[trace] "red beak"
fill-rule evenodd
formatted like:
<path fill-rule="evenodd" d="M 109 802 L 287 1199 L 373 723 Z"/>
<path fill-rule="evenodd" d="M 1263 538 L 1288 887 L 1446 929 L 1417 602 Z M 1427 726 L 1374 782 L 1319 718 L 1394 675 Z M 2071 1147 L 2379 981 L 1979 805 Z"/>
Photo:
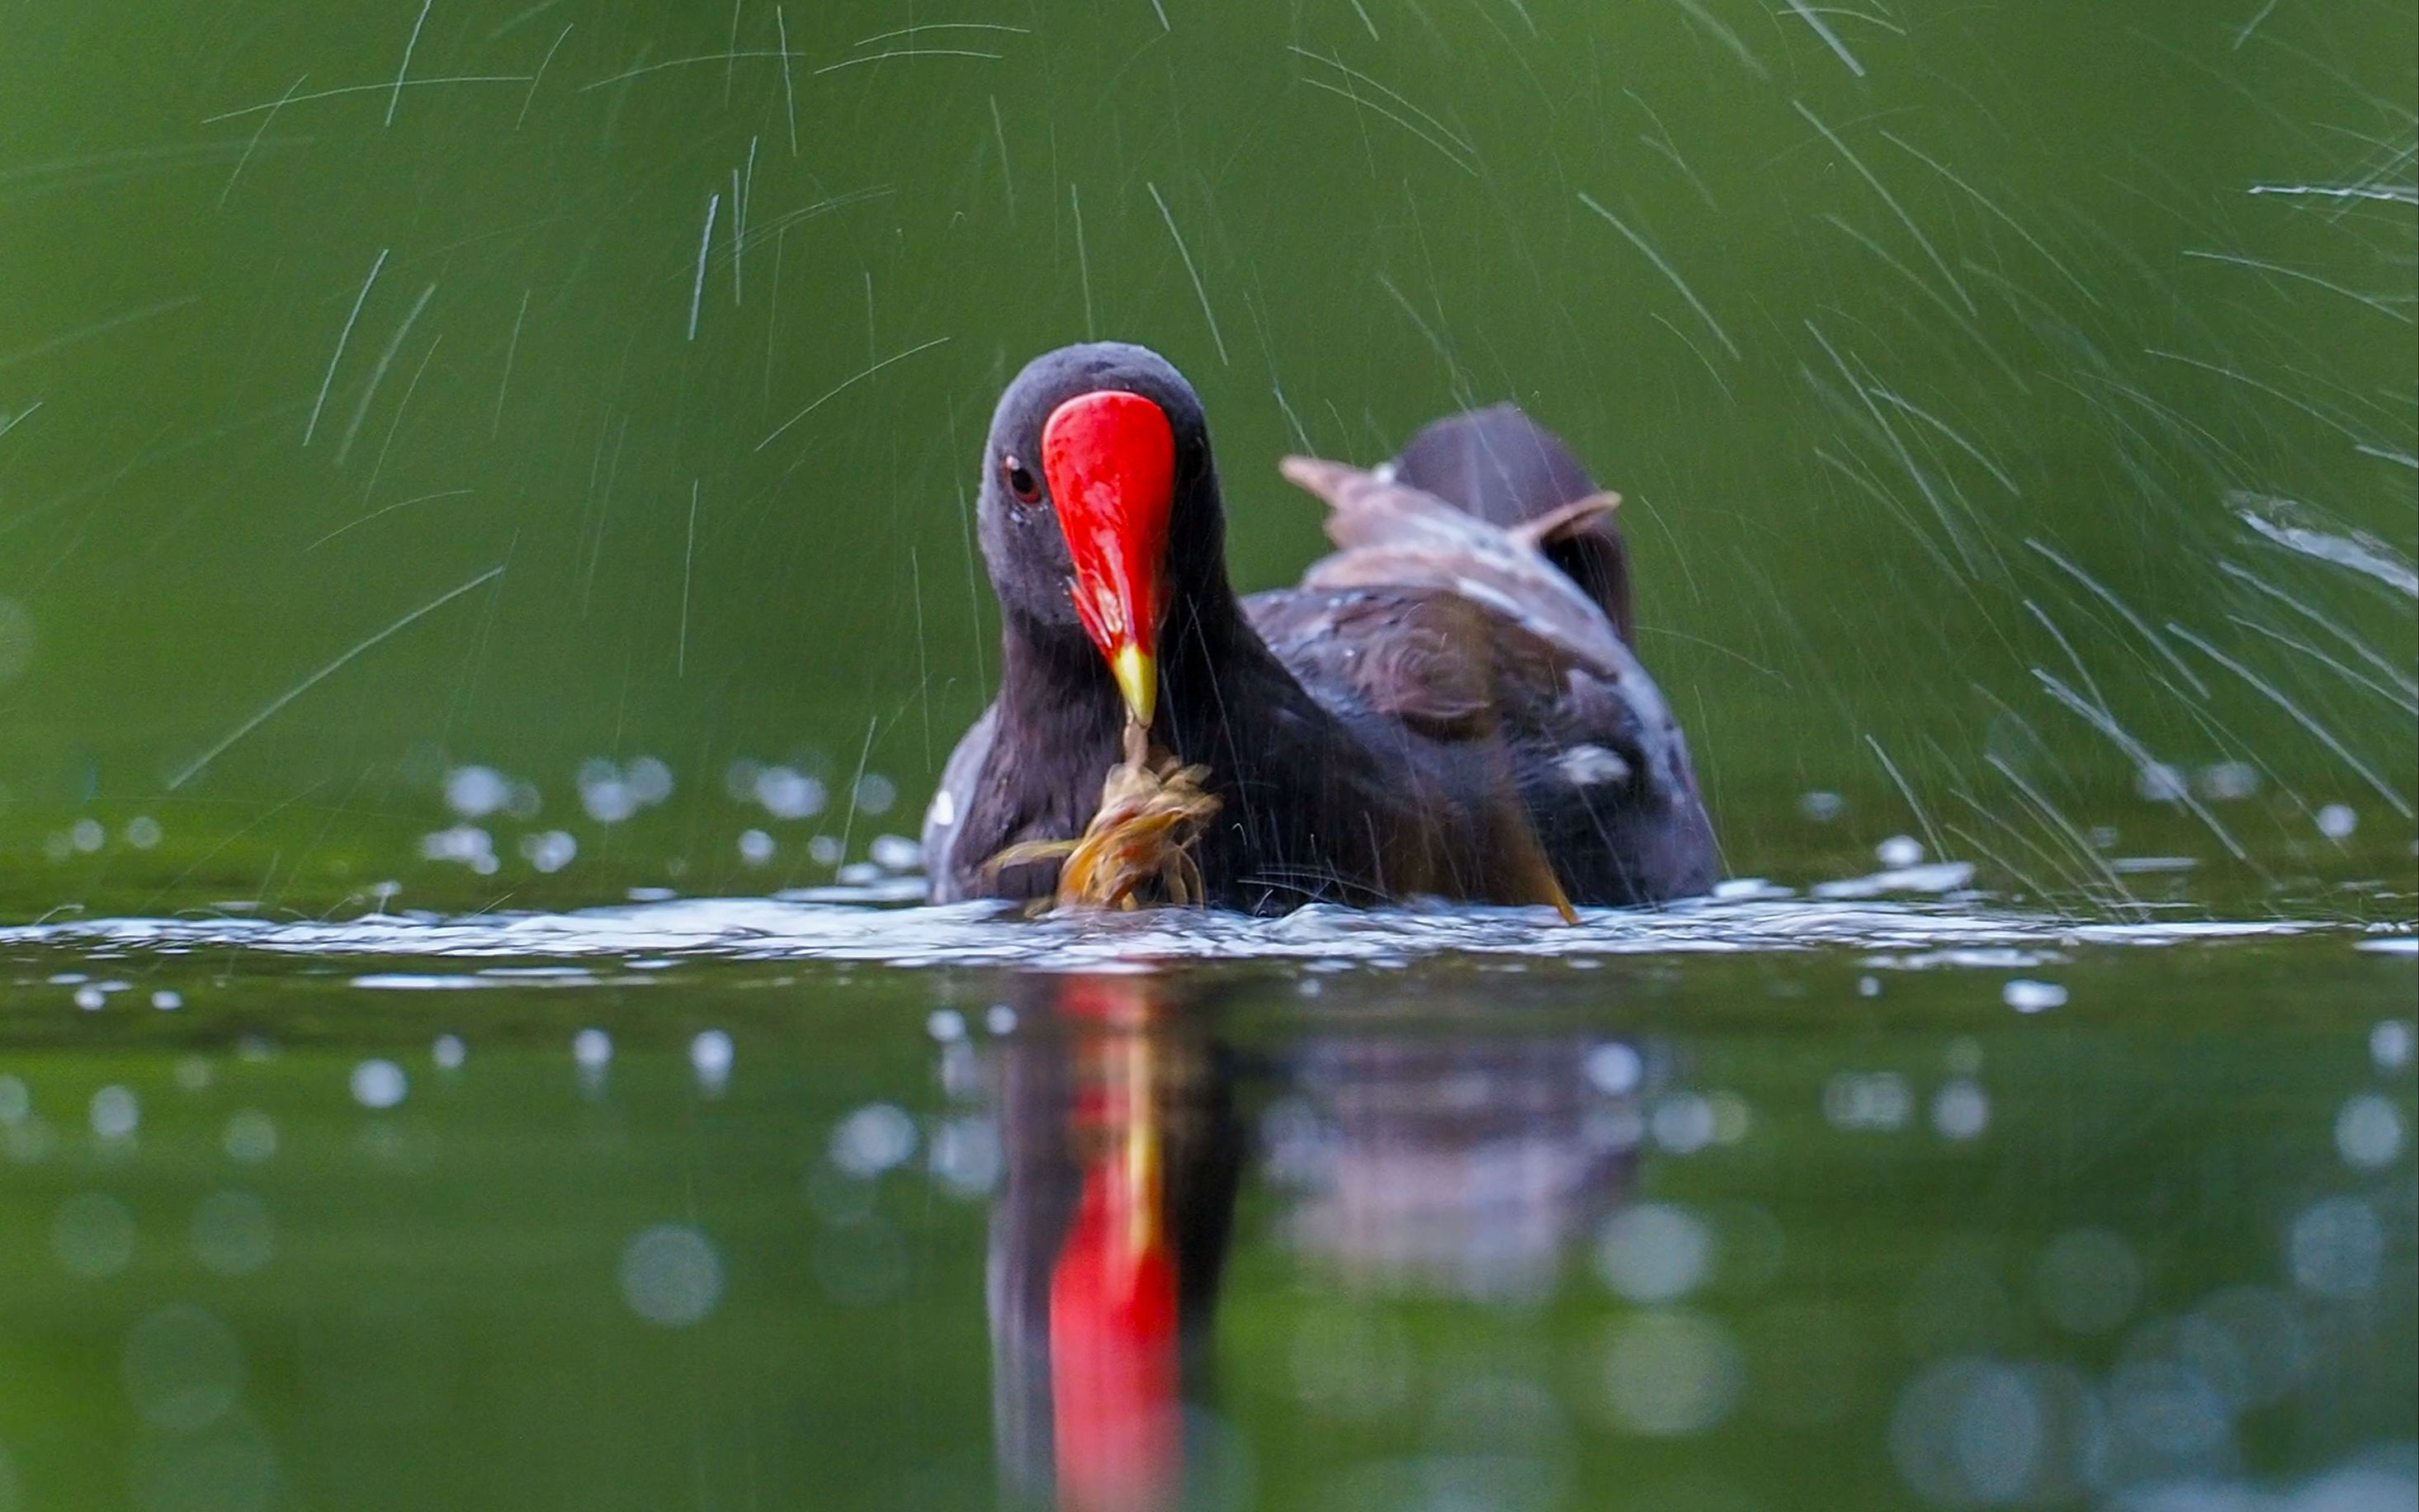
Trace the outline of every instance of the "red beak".
<path fill-rule="evenodd" d="M 1165 563 L 1175 486 L 1175 445 L 1169 419 L 1158 404 L 1132 392 L 1105 390 L 1079 395 L 1059 405 L 1044 425 L 1041 465 L 1070 550 L 1075 576 L 1072 591 L 1079 619 L 1107 661 L 1133 717 L 1147 726 L 1154 716 L 1157 687 L 1155 643 L 1164 598 Z"/>

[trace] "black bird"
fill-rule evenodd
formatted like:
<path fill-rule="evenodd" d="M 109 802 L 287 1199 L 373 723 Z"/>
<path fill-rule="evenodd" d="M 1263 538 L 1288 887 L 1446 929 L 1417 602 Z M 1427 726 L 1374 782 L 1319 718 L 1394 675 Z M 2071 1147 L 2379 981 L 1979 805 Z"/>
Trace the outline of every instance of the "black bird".
<path fill-rule="evenodd" d="M 986 443 L 978 509 L 979 541 L 1003 611 L 1003 669 L 998 697 L 955 748 L 925 824 L 933 900 L 1049 897 L 1058 863 L 992 864 L 1009 845 L 1076 838 L 1094 815 L 1130 715 L 1182 762 L 1202 764 L 1222 808 L 1194 850 L 1210 903 L 1272 913 L 1315 901 L 1368 903 L 1425 895 L 1518 903 L 1631 904 L 1703 893 L 1716 877 L 1716 849 L 1683 733 L 1632 649 L 1627 557 L 1605 496 L 1560 441 L 1510 405 L 1439 420 L 1377 471 L 1290 457 L 1286 475 L 1329 501 L 1336 553 L 1313 565 L 1300 587 L 1238 598 L 1225 571 L 1225 514 L 1201 401 L 1174 366 L 1143 347 L 1103 342 L 1065 347 L 1032 361 L 1002 394 Z"/>

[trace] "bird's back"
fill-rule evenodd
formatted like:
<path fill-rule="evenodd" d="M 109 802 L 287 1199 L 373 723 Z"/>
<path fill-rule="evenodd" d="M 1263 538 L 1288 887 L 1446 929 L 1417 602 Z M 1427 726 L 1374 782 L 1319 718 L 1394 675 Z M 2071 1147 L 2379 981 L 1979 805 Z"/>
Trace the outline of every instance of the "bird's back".
<path fill-rule="evenodd" d="M 1396 482 L 1423 490 L 1496 526 L 1512 529 L 1597 493 L 1597 485 L 1563 442 L 1513 404 L 1505 403 L 1438 420 L 1422 429 L 1384 471 Z M 1610 517 L 1597 517 L 1547 544 L 1545 555 L 1599 606 L 1626 643 L 1635 640 L 1626 546 Z"/>
<path fill-rule="evenodd" d="M 1559 440 L 1508 404 L 1432 424 L 1393 462 L 1372 471 L 1307 458 L 1288 458 L 1285 475 L 1331 504 L 1328 532 L 1340 549 L 1311 566 L 1300 587 L 1245 600 L 1253 625 L 1304 687 L 1339 714 L 1448 772 L 1468 805 L 1510 810 L 1576 902 L 1635 903 L 1692 894 L 1711 886 L 1716 865 L 1712 837 L 1684 735 L 1630 645 L 1626 552 L 1610 517 L 1616 498 L 1601 492 Z"/>

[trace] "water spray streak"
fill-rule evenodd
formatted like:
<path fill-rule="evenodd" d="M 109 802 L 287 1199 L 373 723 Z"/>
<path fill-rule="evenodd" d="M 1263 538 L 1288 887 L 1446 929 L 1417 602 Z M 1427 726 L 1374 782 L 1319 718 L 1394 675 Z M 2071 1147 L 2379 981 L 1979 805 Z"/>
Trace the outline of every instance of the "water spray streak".
<path fill-rule="evenodd" d="M 439 609 L 504 574 L 505 564 L 501 563 L 414 609 L 303 678 L 172 776 L 166 786 L 169 792 L 179 790 L 222 755 L 310 689 L 370 650 Z"/>

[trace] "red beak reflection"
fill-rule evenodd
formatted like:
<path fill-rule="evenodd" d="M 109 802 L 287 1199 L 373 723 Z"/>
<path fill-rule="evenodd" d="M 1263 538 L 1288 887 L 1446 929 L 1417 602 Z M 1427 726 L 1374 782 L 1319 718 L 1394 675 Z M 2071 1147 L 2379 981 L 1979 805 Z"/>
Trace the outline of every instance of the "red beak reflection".
<path fill-rule="evenodd" d="M 1074 1222 L 1051 1275 L 1049 1341 L 1058 1489 L 1065 1512 L 1147 1512 L 1171 1504 L 1182 1468 L 1178 1273 L 1167 1233 L 1162 1119 L 1151 1027 L 1157 1007 L 1141 984 L 1101 978 L 1071 984 L 1059 1005 L 1078 1036 L 1071 1141 L 1082 1174 Z"/>

